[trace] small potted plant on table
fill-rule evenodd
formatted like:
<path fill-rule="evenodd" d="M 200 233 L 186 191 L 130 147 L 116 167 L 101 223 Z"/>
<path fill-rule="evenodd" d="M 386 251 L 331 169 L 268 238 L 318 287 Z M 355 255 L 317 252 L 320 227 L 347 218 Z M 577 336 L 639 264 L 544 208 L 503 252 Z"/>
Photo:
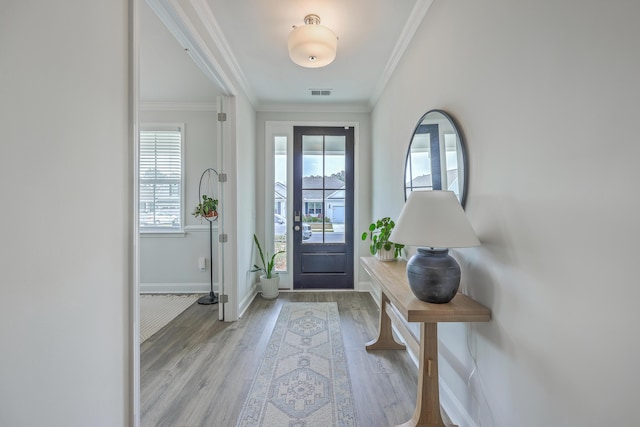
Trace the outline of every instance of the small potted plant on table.
<path fill-rule="evenodd" d="M 395 224 L 395 222 L 388 217 L 385 217 L 370 224 L 368 231 L 362 234 L 362 241 L 370 239 L 371 243 L 369 247 L 370 253 L 382 261 L 393 261 L 399 256 L 404 245 L 388 241 Z"/>
<path fill-rule="evenodd" d="M 266 257 L 262 249 L 259 241 L 256 235 L 254 233 L 254 241 L 259 253 L 259 255 L 262 266 L 254 265 L 251 271 L 253 272 L 260 271 L 264 273 L 260 277 L 260 281 L 262 289 L 262 297 L 266 299 L 273 299 L 279 296 L 279 277 L 278 273 L 274 272 L 275 263 L 275 259 L 277 255 L 285 251 L 280 251 L 276 252 L 269 258 L 268 252 L 266 252 Z"/>

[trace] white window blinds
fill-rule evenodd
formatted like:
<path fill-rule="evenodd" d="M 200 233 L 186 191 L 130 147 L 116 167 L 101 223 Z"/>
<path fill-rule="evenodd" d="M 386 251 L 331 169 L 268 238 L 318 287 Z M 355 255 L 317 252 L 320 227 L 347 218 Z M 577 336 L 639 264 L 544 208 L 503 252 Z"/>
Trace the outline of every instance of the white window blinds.
<path fill-rule="evenodd" d="M 182 157 L 182 128 L 175 130 L 148 131 L 144 130 L 140 132 L 139 173 L 139 214 L 141 230 L 157 229 L 170 231 L 182 229 L 182 182 L 183 178 Z"/>

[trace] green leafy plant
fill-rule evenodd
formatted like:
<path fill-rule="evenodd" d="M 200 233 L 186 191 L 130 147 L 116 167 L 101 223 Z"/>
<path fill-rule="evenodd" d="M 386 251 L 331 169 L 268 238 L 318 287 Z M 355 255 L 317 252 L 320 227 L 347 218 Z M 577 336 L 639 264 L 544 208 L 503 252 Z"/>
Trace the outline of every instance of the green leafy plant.
<path fill-rule="evenodd" d="M 371 243 L 369 247 L 371 255 L 375 255 L 382 249 L 389 251 L 394 250 L 394 258 L 397 258 L 401 253 L 402 248 L 404 248 L 403 244 L 394 243 L 388 240 L 395 225 L 395 222 L 388 217 L 384 217 L 371 224 L 368 231 L 363 233 L 361 237 L 363 241 L 370 239 Z"/>
<path fill-rule="evenodd" d="M 192 214 L 197 218 L 209 218 L 217 216 L 218 200 L 210 197 L 206 195 L 202 195 L 202 200 L 196 207 Z"/>
<path fill-rule="evenodd" d="M 275 257 L 279 254 L 285 251 L 279 251 L 275 253 L 269 258 L 268 252 L 266 252 L 266 258 L 259 241 L 256 235 L 254 233 L 254 241 L 259 253 L 260 259 L 263 266 L 259 266 L 255 263 L 251 271 L 253 272 L 262 271 L 267 279 L 272 278 L 278 274 L 273 272 L 275 263 Z"/>

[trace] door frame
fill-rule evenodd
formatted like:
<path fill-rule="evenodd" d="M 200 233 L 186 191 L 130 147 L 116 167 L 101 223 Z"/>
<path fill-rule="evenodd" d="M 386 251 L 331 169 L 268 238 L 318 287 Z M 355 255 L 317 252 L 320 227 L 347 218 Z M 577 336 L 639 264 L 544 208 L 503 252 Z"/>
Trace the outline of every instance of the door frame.
<path fill-rule="evenodd" d="M 128 326 L 130 351 L 128 352 L 130 369 L 128 376 L 130 388 L 129 413 L 127 418 L 132 427 L 139 427 L 141 423 L 140 366 L 140 312 L 139 308 L 140 296 L 140 262 L 138 193 L 139 189 L 138 174 L 139 123 L 140 99 L 140 55 L 141 5 L 143 0 L 129 0 L 129 57 L 130 63 L 128 71 L 130 96 L 129 101 L 129 128 L 132 152 L 130 169 L 129 184 L 133 186 L 131 193 L 130 227 L 132 252 L 130 263 L 129 321 Z M 216 61 L 212 53 L 203 49 L 201 45 L 194 39 L 193 26 L 181 19 L 185 12 L 179 5 L 161 0 L 154 0 L 148 3 L 172 34 L 186 46 L 191 57 L 205 75 L 211 79 L 213 84 L 218 84 L 221 91 L 216 103 L 217 112 L 224 112 L 227 116 L 227 122 L 216 121 L 218 171 L 232 175 L 237 172 L 231 157 L 235 146 L 236 106 L 235 100 L 236 90 Z M 225 270 L 234 279 L 238 262 L 231 250 L 225 257 L 225 248 L 221 245 L 218 254 L 220 292 L 225 292 L 229 300 L 219 312 L 219 320 L 230 321 L 238 320 L 238 308 L 237 285 L 225 286 Z M 237 227 L 234 213 L 237 204 L 234 198 L 231 205 L 225 202 L 234 197 L 234 192 L 226 191 L 221 187 L 222 217 L 228 216 L 226 222 L 231 229 Z M 219 222 L 219 232 L 224 232 L 225 219 Z M 226 206 L 231 206 L 228 211 L 224 210 Z M 226 283 L 236 283 L 235 279 Z"/>
<path fill-rule="evenodd" d="M 359 201 L 361 182 L 359 175 L 360 167 L 360 123 L 356 121 L 290 121 L 266 120 L 265 125 L 264 185 L 264 229 L 267 248 L 273 248 L 273 235 L 274 227 L 272 215 L 274 208 L 274 165 L 273 158 L 274 154 L 273 137 L 278 136 L 287 136 L 287 200 L 293 201 L 293 128 L 297 126 L 316 127 L 354 127 L 354 204 L 353 208 L 354 220 L 354 237 L 353 248 L 354 252 L 353 271 L 354 291 L 360 291 L 359 270 L 359 258 L 360 254 L 357 236 L 357 220 L 360 216 L 360 205 Z M 280 288 L 293 290 L 293 270 L 289 267 L 287 272 L 280 273 Z M 287 265 L 292 266 L 293 239 L 288 236 L 287 241 Z M 293 203 L 287 203 L 287 218 L 293 218 Z M 292 227 L 288 220 L 287 227 Z M 295 290 L 300 293 L 306 290 Z M 288 234 L 292 230 L 287 229 Z"/>

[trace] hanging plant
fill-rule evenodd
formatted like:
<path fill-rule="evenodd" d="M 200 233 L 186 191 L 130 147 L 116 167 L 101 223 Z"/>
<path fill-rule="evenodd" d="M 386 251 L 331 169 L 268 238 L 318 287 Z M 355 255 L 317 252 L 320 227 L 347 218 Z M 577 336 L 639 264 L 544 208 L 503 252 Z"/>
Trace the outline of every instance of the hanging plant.
<path fill-rule="evenodd" d="M 196 207 L 192 214 L 197 218 L 203 219 L 204 218 L 213 218 L 218 216 L 217 207 L 218 209 L 218 199 L 214 199 L 204 194 L 200 203 Z"/>

